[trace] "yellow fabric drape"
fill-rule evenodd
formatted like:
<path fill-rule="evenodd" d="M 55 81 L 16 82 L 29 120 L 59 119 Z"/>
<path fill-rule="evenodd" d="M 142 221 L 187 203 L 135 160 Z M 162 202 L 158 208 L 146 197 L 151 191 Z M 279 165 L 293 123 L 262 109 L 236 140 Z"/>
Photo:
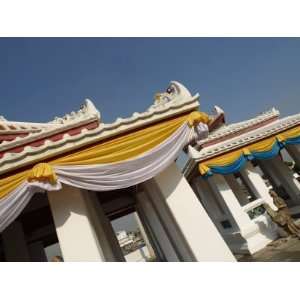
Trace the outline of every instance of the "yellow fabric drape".
<path fill-rule="evenodd" d="M 284 141 L 290 138 L 292 138 L 299 137 L 300 135 L 300 126 L 296 126 L 298 127 L 295 127 L 291 129 L 281 133 L 277 135 L 277 136 L 279 141 Z M 283 139 L 281 140 L 279 140 L 279 139 Z"/>
<path fill-rule="evenodd" d="M 252 151 L 253 152 L 262 152 L 271 150 L 273 146 L 276 141 L 276 137 L 271 137 L 251 145 L 248 145 L 247 147 L 233 151 L 231 152 L 209 160 L 200 163 L 199 168 L 201 175 L 203 175 L 209 171 L 210 167 L 215 166 L 223 167 L 231 164 L 235 161 L 240 158 L 241 155 L 250 155 Z"/>
<path fill-rule="evenodd" d="M 209 115 L 203 112 L 195 111 L 191 113 L 190 113 L 188 117 L 188 124 L 191 128 L 192 127 L 201 122 L 207 124 L 209 123 L 210 119 Z"/>
<path fill-rule="evenodd" d="M 27 178 L 29 182 L 30 181 L 41 181 L 48 182 L 52 184 L 55 184 L 57 180 L 57 177 L 51 165 L 47 163 L 40 163 L 36 165 L 30 170 L 30 171 Z"/>
<path fill-rule="evenodd" d="M 31 170 L 27 170 L 18 173 L 14 175 L 12 175 L 2 179 L 0 179 L 0 200 L 9 193 L 13 191 L 16 187 L 23 183 L 27 178 L 30 171 Z"/>
<path fill-rule="evenodd" d="M 116 138 L 90 147 L 65 156 L 63 157 L 51 160 L 46 164 L 38 164 L 31 170 L 27 170 L 0 180 L 0 199 L 5 196 L 26 180 L 30 181 L 35 180 L 44 181 L 49 178 L 52 183 L 56 180 L 52 167 L 56 165 L 78 165 L 101 164 L 121 162 L 138 156 L 152 149 L 161 143 L 173 134 L 187 119 L 188 115 L 184 115 L 171 120 L 165 121 Z"/>
<path fill-rule="evenodd" d="M 200 163 L 198 166 L 200 174 L 203 175 L 204 175 L 211 169 L 205 164 Z"/>
<path fill-rule="evenodd" d="M 56 176 L 52 168 L 54 165 L 79 165 L 100 164 L 115 163 L 134 158 L 152 149 L 161 143 L 173 134 L 186 120 L 191 127 L 200 122 L 208 123 L 209 118 L 205 113 L 199 112 L 193 112 L 186 115 L 170 120 L 159 123 L 116 138 L 96 145 L 56 159 L 51 160 L 46 164 L 38 164 L 33 169 L 29 169 L 7 177 L 0 180 L 0 199 L 4 197 L 11 192 L 23 182 L 27 180 L 33 180 L 48 181 L 55 184 Z M 208 171 L 210 166 L 224 166 L 230 164 L 242 155 L 248 155 L 252 152 L 269 151 L 277 140 L 284 140 L 295 137 L 300 136 L 300 127 L 298 127 L 288 130 L 279 134 L 275 137 L 268 138 L 257 143 L 204 162 L 200 164 L 200 171 L 202 175 Z"/>
<path fill-rule="evenodd" d="M 294 138 L 300 136 L 300 126 L 291 129 L 283 132 L 277 135 L 263 140 L 245 147 L 220 156 L 215 158 L 210 159 L 199 164 L 199 170 L 201 175 L 205 174 L 209 171 L 210 167 L 216 166 L 223 167 L 231 164 L 241 157 L 241 155 L 250 155 L 254 152 L 263 152 L 270 151 L 274 145 L 277 141 L 282 142 L 290 138 Z"/>
<path fill-rule="evenodd" d="M 152 149 L 161 143 L 173 134 L 186 120 L 187 116 L 181 116 L 181 117 L 154 125 L 138 131 L 111 140 L 88 148 L 89 149 L 80 150 L 75 153 L 51 161 L 52 164 L 59 165 L 76 165 L 99 164 L 112 163 L 124 161 L 138 156 Z"/>
<path fill-rule="evenodd" d="M 239 149 L 212 159 L 211 159 L 199 164 L 199 170 L 201 175 L 203 175 L 207 173 L 212 166 L 224 166 L 232 164 L 232 163 L 240 157 L 243 153 L 243 149 Z"/>
<path fill-rule="evenodd" d="M 247 146 L 247 149 L 251 152 L 261 152 L 270 151 L 276 142 L 277 142 L 276 137 L 270 137 L 272 138 L 268 138 L 254 144 Z"/>
<path fill-rule="evenodd" d="M 9 176 L 0 180 L 0 200 L 9 193 L 13 191 L 19 185 L 26 180 L 31 181 L 35 180 L 42 181 L 47 181 L 51 183 L 55 183 L 57 179 L 53 169 L 51 165 L 45 163 L 41 163 L 36 165 L 31 169 L 20 172 L 14 175 Z"/>

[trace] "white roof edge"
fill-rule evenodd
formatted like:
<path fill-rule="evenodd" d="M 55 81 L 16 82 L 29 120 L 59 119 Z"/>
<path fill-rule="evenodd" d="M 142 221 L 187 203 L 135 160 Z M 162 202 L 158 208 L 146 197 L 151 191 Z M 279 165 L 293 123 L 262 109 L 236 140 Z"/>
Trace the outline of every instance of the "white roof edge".
<path fill-rule="evenodd" d="M 271 123 L 265 125 L 259 128 L 254 129 L 248 132 L 236 136 L 204 148 L 199 151 L 195 149 L 192 158 L 198 162 L 209 159 L 213 157 L 232 150 L 237 149 L 241 147 L 259 140 L 275 135 L 283 131 L 298 125 L 300 124 L 300 113 L 298 114 L 292 115 L 275 121 Z"/>
<path fill-rule="evenodd" d="M 189 177 L 194 169 L 194 168 L 197 163 L 202 161 L 213 157 L 217 155 L 221 155 L 222 153 L 223 152 L 215 153 L 209 157 L 209 156 L 205 157 L 202 152 L 206 149 L 205 148 L 199 151 L 193 147 L 192 148 L 191 150 L 189 147 L 189 157 L 184 167 L 183 168 L 183 173 L 185 177 Z M 288 124 L 286 124 L 287 128 L 283 129 L 284 127 L 280 128 L 284 130 L 285 130 L 295 126 L 300 123 L 300 113 L 294 115 L 288 116 L 266 125 L 261 128 L 264 128 L 269 126 L 271 127 L 279 123 L 280 124 L 281 123 L 288 122 Z M 229 139 L 227 140 L 222 142 L 211 146 L 210 149 L 216 148 L 222 144 L 226 144 L 224 143 L 229 142 L 233 139 Z M 272 112 L 279 115 L 279 111 L 273 107 L 269 112 L 273 111 Z M 250 134 L 254 132 L 259 129 L 255 129 L 255 130 L 249 132 L 242 135 L 238 136 L 240 138 L 244 135 Z M 274 133 L 274 132 L 268 135 L 270 136 L 277 133 L 276 132 Z M 233 149 L 226 149 L 226 151 L 229 150 L 235 150 Z M 264 137 L 261 134 L 260 138 Z M 295 122 L 291 121 L 295 120 Z M 240 145 L 238 146 L 242 146 L 244 145 Z M 202 153 L 202 158 L 201 156 Z"/>
<path fill-rule="evenodd" d="M 198 145 L 201 145 L 205 143 L 210 142 L 221 137 L 235 133 L 241 130 L 268 120 L 279 116 L 280 112 L 276 109 L 273 106 L 273 108 L 265 112 L 260 114 L 253 118 L 243 121 L 226 125 L 223 126 L 211 133 L 207 138 L 200 141 L 199 141 Z"/>
<path fill-rule="evenodd" d="M 156 103 L 150 107 L 147 111 L 140 113 L 135 112 L 130 118 L 119 118 L 114 122 L 110 124 L 105 124 L 101 123 L 97 128 L 90 130 L 83 129 L 81 133 L 74 136 L 69 136 L 66 132 L 63 139 L 56 142 L 50 142 L 47 140 L 45 144 L 39 147 L 34 147 L 26 146 L 23 152 L 17 153 L 6 152 L 0 160 L 0 174 L 8 172 L 29 164 L 32 164 L 41 159 L 46 159 L 50 157 L 56 156 L 74 149 L 82 147 L 126 132 L 156 122 L 190 111 L 195 110 L 199 107 L 199 94 L 195 94 L 194 96 L 179 100 L 175 97 L 168 102 Z M 31 135 L 32 140 L 43 137 L 40 133 Z M 14 146 L 22 145 L 23 140 L 19 139 Z M 94 119 L 100 118 L 100 114 L 96 117 L 97 113 L 94 112 Z M 49 130 L 42 135 L 49 135 Z M 59 129 L 56 129 L 50 132 L 55 133 Z M 11 142 L 6 148 L 10 148 Z M 1 146 L 0 145 L 1 150 L 6 149 Z M 75 125 L 70 123 L 67 125 Z M 62 127 L 59 128 L 60 132 Z"/>

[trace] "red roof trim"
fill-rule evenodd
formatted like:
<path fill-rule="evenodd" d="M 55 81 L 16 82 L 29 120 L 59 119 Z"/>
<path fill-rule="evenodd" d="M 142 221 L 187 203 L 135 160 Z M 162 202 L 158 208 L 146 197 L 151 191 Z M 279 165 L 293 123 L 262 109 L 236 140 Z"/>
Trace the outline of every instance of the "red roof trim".
<path fill-rule="evenodd" d="M 248 127 L 240 130 L 236 132 L 228 134 L 223 136 L 207 142 L 202 144 L 200 148 L 204 148 L 218 143 L 242 134 L 248 132 L 249 132 L 260 127 L 271 123 L 277 119 L 278 119 L 278 116 L 275 116 L 269 119 Z"/>
<path fill-rule="evenodd" d="M 28 146 L 35 147 L 39 147 L 43 145 L 44 144 L 46 140 L 50 140 L 53 142 L 58 141 L 63 139 L 64 135 L 64 134 L 68 133 L 69 135 L 74 136 L 80 134 L 83 128 L 90 130 L 97 128 L 99 125 L 99 121 L 95 121 L 90 123 L 82 125 L 78 127 L 72 128 L 63 132 L 45 137 L 46 138 L 39 139 L 35 141 L 26 144 L 26 143 L 21 146 L 17 146 L 13 148 L 0 152 L 0 158 L 2 158 L 5 153 L 21 153 L 27 145 Z"/>

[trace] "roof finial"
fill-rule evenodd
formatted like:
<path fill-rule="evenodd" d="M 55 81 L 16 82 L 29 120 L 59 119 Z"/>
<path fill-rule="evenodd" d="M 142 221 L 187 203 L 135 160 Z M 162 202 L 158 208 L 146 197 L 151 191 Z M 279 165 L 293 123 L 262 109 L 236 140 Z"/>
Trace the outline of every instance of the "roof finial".
<path fill-rule="evenodd" d="M 152 109 L 167 107 L 173 104 L 175 104 L 184 103 L 192 100 L 193 99 L 200 98 L 198 94 L 192 96 L 188 89 L 183 85 L 180 83 L 176 81 L 171 81 L 168 87 L 165 92 L 160 92 L 155 94 L 154 99 L 154 104 L 148 109 L 150 110 L 154 110 Z"/>
<path fill-rule="evenodd" d="M 99 120 L 100 123 L 101 119 L 101 115 L 99 111 L 96 108 L 92 101 L 86 98 L 84 104 L 81 105 L 79 110 L 76 112 L 72 111 L 72 112 L 62 117 L 55 117 L 55 119 L 51 122 L 49 123 L 60 124 L 64 124 L 74 122 L 81 120 L 90 118 L 95 117 Z"/>

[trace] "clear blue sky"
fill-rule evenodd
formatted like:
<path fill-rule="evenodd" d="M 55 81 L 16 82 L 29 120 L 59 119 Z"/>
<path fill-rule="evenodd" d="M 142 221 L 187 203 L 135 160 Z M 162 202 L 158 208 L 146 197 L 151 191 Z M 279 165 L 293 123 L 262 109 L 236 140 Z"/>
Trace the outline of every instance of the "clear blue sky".
<path fill-rule="evenodd" d="M 111 122 L 118 117 L 127 117 L 135 111 L 143 111 L 152 104 L 154 93 L 165 89 L 170 80 L 182 81 L 193 93 L 199 92 L 202 111 L 210 111 L 213 105 L 219 105 L 226 111 L 228 121 L 234 122 L 248 118 L 275 105 L 285 115 L 299 113 L 300 79 L 300 39 L 276 38 L 182 38 L 78 38 L 40 39 L 24 38 L 12 39 L 0 38 L 0 99 L 1 107 L 0 114 L 10 120 L 45 122 L 78 108 L 86 97 L 92 99 L 101 113 L 104 122 Z"/>

